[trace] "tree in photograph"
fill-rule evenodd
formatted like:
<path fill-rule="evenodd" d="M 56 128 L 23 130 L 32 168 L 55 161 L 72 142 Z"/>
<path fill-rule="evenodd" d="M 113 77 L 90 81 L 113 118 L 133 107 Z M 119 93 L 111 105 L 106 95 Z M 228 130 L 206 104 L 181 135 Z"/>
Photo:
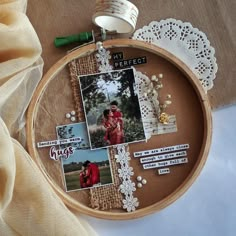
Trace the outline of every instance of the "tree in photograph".
<path fill-rule="evenodd" d="M 131 68 L 130 70 L 128 70 L 122 71 L 122 75 L 119 81 L 120 83 L 120 87 L 117 94 L 117 97 L 121 97 L 121 104 L 120 108 L 125 116 L 127 117 L 125 118 L 133 118 L 140 119 L 141 117 L 141 113 L 140 113 L 138 97 L 134 90 L 134 83 L 135 81 L 133 71 Z"/>
<path fill-rule="evenodd" d="M 106 98 L 105 94 L 100 90 L 98 86 L 97 75 L 91 75 L 87 76 L 84 76 L 80 78 L 80 83 L 84 101 L 85 108 L 87 113 L 94 107 L 96 107 L 101 103 L 105 102 Z"/>

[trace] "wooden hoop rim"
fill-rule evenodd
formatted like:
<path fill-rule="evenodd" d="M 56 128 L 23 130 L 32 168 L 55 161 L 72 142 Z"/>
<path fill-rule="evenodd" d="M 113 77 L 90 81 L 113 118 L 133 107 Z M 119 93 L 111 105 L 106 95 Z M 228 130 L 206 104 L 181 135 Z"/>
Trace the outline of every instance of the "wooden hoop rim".
<path fill-rule="evenodd" d="M 27 147 L 30 154 L 35 161 L 46 178 L 58 195 L 64 202 L 65 204 L 81 213 L 95 217 L 105 219 L 120 220 L 135 219 L 158 211 L 166 207 L 182 196 L 193 183 L 201 171 L 206 161 L 210 147 L 212 135 L 212 124 L 211 109 L 207 95 L 195 74 L 181 61 L 171 53 L 159 47 L 145 42 L 128 39 L 114 39 L 103 42 L 103 48 L 131 47 L 145 50 L 160 56 L 175 65 L 184 74 L 191 84 L 199 99 L 202 109 L 204 121 L 204 136 L 198 160 L 190 173 L 183 183 L 171 194 L 162 200 L 152 205 L 135 211 L 130 213 L 112 212 L 95 210 L 77 202 L 59 187 L 56 184 L 46 171 L 40 159 L 37 155 L 35 141 L 34 132 L 35 116 L 37 109 L 37 104 L 39 101 L 50 80 L 72 60 L 82 56 L 88 55 L 92 53 L 96 50 L 96 45 L 92 44 L 82 47 L 68 54 L 52 66 L 42 79 L 33 96 L 28 109 L 26 130 L 27 134 Z"/>

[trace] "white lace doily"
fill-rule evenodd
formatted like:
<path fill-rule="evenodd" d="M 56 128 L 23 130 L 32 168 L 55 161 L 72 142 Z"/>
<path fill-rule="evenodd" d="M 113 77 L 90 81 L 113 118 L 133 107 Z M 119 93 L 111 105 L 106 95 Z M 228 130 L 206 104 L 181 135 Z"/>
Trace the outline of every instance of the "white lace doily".
<path fill-rule="evenodd" d="M 213 87 L 213 80 L 215 79 L 217 70 L 218 68 L 216 63 L 215 52 L 214 48 L 210 46 L 210 43 L 205 34 L 192 26 L 190 23 L 183 22 L 179 20 L 171 19 L 166 19 L 159 22 L 155 21 L 151 22 L 148 26 L 145 26 L 134 33 L 133 38 L 139 40 L 146 41 L 156 45 L 168 51 L 176 56 L 184 62 L 197 76 L 201 82 L 206 92 Z"/>
<path fill-rule="evenodd" d="M 135 75 L 136 89 L 135 89 L 139 94 L 139 101 L 142 119 L 143 124 L 146 138 L 147 139 L 151 138 L 152 133 L 153 135 L 153 131 L 158 125 L 158 119 L 157 119 L 159 112 L 159 106 L 158 93 L 153 83 L 149 77 L 144 74 L 140 72 L 135 70 Z"/>

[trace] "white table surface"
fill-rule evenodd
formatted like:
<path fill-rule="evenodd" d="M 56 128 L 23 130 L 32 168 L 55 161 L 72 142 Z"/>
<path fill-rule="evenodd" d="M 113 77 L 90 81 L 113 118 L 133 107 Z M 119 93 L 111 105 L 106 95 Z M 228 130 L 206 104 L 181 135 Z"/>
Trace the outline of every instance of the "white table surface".
<path fill-rule="evenodd" d="M 148 235 L 179 236 L 201 236 L 205 235 L 224 236 L 236 236 L 236 143 L 236 104 L 213 112 L 213 137 L 209 155 L 205 166 L 200 175 L 190 189 L 179 199 L 171 205 L 159 212 L 138 219 L 126 221 L 114 221 L 104 220 L 83 216 L 97 232 L 100 236 L 119 236 L 124 235 L 133 236 L 131 235 L 140 236 Z"/>

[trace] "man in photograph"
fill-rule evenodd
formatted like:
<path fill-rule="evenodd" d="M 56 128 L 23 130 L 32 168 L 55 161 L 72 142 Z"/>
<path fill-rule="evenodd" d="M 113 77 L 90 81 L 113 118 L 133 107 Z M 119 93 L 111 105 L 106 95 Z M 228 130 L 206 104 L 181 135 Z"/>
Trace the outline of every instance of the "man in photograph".
<path fill-rule="evenodd" d="M 123 126 L 123 119 L 122 121 L 123 116 L 122 112 L 118 109 L 118 102 L 116 101 L 112 101 L 110 104 L 110 109 L 113 114 L 113 117 L 117 119 L 119 119 Z"/>
<path fill-rule="evenodd" d="M 118 109 L 118 102 L 116 101 L 114 101 L 110 103 L 110 109 L 105 109 L 103 112 L 103 125 L 106 129 L 106 133 L 105 134 L 104 139 L 108 145 L 114 145 L 124 143 L 124 137 L 122 112 Z"/>
<path fill-rule="evenodd" d="M 124 130 L 123 116 L 122 112 L 119 110 L 118 106 L 118 102 L 116 101 L 112 101 L 110 104 L 110 109 L 112 113 L 113 119 L 116 121 L 117 125 L 117 140 L 115 144 L 119 144 L 124 143 L 124 132 L 123 128 Z"/>

